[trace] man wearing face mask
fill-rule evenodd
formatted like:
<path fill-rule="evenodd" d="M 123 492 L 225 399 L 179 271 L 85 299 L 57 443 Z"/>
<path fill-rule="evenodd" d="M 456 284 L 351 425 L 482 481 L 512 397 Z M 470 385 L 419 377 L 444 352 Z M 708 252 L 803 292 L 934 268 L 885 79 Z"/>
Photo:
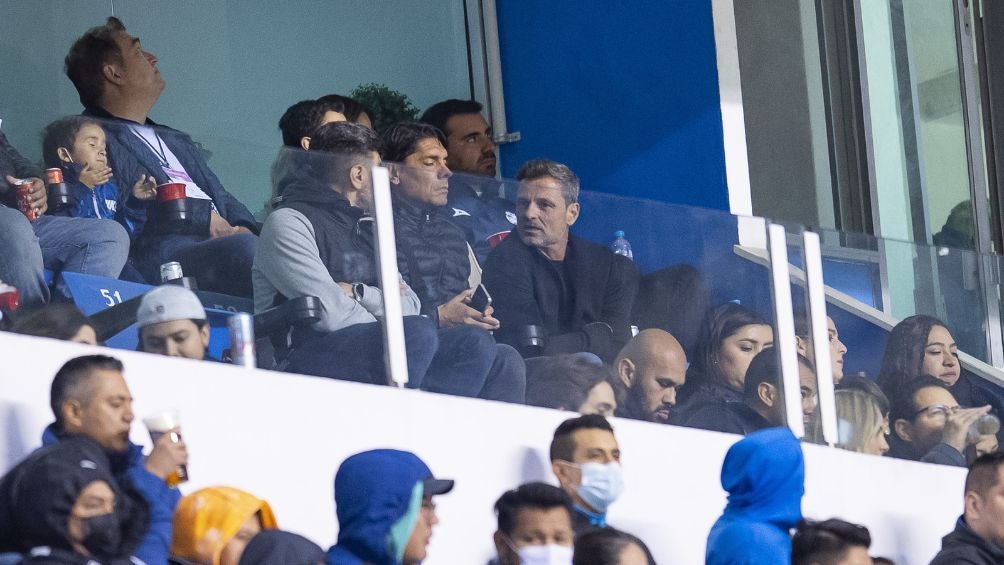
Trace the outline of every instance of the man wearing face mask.
<path fill-rule="evenodd" d="M 535 482 L 522 485 L 503 494 L 494 505 L 498 521 L 498 529 L 493 536 L 498 556 L 497 565 L 570 565 L 572 561 L 574 533 L 572 526 L 572 501 L 563 490 L 545 483 Z"/>
<path fill-rule="evenodd" d="M 134 503 L 118 489 L 105 454 L 98 444 L 87 438 L 75 438 L 38 451 L 12 470 L 0 483 L 0 528 L 17 542 L 17 550 L 26 554 L 22 564 L 81 564 L 114 565 L 132 563 L 130 556 L 141 540 L 149 520 L 146 505 Z"/>
<path fill-rule="evenodd" d="M 564 421 L 556 430 L 550 448 L 550 456 L 553 471 L 563 489 L 573 501 L 572 524 L 576 535 L 597 527 L 607 527 L 607 509 L 618 497 L 623 489 L 623 481 L 620 463 L 620 450 L 612 427 L 604 417 L 597 415 L 586 415 Z"/>

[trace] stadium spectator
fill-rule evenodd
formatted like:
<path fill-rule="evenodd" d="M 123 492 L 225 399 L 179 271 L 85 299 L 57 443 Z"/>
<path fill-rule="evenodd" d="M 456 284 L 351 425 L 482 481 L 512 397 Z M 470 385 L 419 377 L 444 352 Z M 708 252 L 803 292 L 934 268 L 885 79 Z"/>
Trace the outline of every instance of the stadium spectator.
<path fill-rule="evenodd" d="M 54 304 L 36 308 L 20 314 L 10 331 L 25 335 L 53 338 L 61 340 L 92 345 L 97 345 L 97 335 L 90 319 L 86 316 L 75 306 L 71 304 Z"/>
<path fill-rule="evenodd" d="M 877 382 L 890 397 L 894 395 L 895 388 L 924 374 L 935 377 L 945 384 L 959 405 L 968 408 L 990 405 L 997 416 L 1004 415 L 1004 407 L 997 396 L 980 384 L 976 378 L 962 371 L 955 340 L 943 322 L 930 316 L 916 315 L 905 319 L 895 326 L 890 333 Z"/>
<path fill-rule="evenodd" d="M 198 490 L 181 498 L 173 517 L 173 536 L 171 544 L 171 557 L 180 558 L 197 565 L 237 565 L 250 541 L 260 532 L 278 527 L 273 511 L 267 502 L 239 489 L 223 486 L 217 486 Z"/>
<path fill-rule="evenodd" d="M 712 527 L 707 541 L 705 565 L 733 565 L 739 563 L 754 563 L 766 565 L 783 565 L 791 563 L 791 539 L 788 532 L 801 520 L 801 499 L 804 493 L 804 465 L 800 442 L 787 428 L 771 428 L 752 433 L 732 446 L 726 454 L 721 473 L 721 486 L 729 493 L 728 502 L 723 514 Z"/>
<path fill-rule="evenodd" d="M 833 382 L 838 385 L 843 378 L 844 357 L 848 350 L 846 346 L 839 338 L 839 333 L 832 318 L 827 315 L 827 329 Z M 811 337 L 811 330 L 806 312 L 796 312 L 794 317 L 795 321 L 796 345 L 799 354 L 811 359 L 813 355 Z"/>
<path fill-rule="evenodd" d="M 200 360 L 204 359 L 215 360 L 207 354 L 210 334 L 206 314 L 201 302 L 193 292 L 183 287 L 174 285 L 163 285 L 146 293 L 141 300 L 137 313 L 137 322 L 139 342 L 139 350 L 160 355 Z"/>
<path fill-rule="evenodd" d="M 451 99 L 433 105 L 425 111 L 419 120 L 432 125 L 444 133 L 447 152 L 447 166 L 457 174 L 449 180 L 449 205 L 453 214 L 451 220 L 463 230 L 479 262 L 484 263 L 494 246 L 508 235 L 516 223 L 516 213 L 514 204 L 502 196 L 502 184 L 495 180 L 497 159 L 492 130 L 482 115 L 482 106 L 478 101 Z"/>
<path fill-rule="evenodd" d="M 495 316 L 502 323 L 497 338 L 518 348 L 525 346 L 523 338 L 530 327 L 542 328 L 546 335 L 545 355 L 586 351 L 596 354 L 606 362 L 612 362 L 618 351 L 631 337 L 630 316 L 639 276 L 638 270 L 629 259 L 615 254 L 607 248 L 570 234 L 569 229 L 579 216 L 579 178 L 566 166 L 549 160 L 534 160 L 523 165 L 517 175 L 520 182 L 517 204 L 517 237 L 508 238 L 497 247 L 486 262 L 483 280 L 494 300 Z"/>
<path fill-rule="evenodd" d="M 129 236 L 123 228 L 112 221 L 44 215 L 48 208 L 46 187 L 40 177 L 41 171 L 13 147 L 4 134 L 0 131 L 0 250 L 0 279 L 19 289 L 22 299 L 26 305 L 49 302 L 50 294 L 44 275 L 44 270 L 75 272 L 114 278 L 119 276 L 129 254 Z M 12 183 L 19 179 L 30 180 L 29 198 L 31 207 L 40 217 L 30 222 L 16 206 L 16 190 Z"/>
<path fill-rule="evenodd" d="M 371 118 L 371 111 L 361 103 L 352 98 L 336 94 L 329 94 L 318 98 L 318 102 L 329 106 L 344 115 L 347 121 L 360 124 L 369 129 L 373 129 Z"/>
<path fill-rule="evenodd" d="M 470 289 L 471 264 L 468 245 L 461 231 L 449 221 L 446 210 L 447 194 L 446 180 L 451 174 L 445 163 L 446 152 L 442 133 L 428 124 L 410 122 L 393 125 L 384 131 L 383 159 L 395 164 L 390 165 L 398 269 L 404 280 L 416 293 L 421 303 L 421 312 L 437 323 L 439 347 L 466 351 L 466 356 L 483 362 L 482 366 L 471 365 L 469 372 L 480 379 L 471 379 L 472 388 L 458 394 L 518 403 L 525 401 L 526 369 L 520 354 L 510 345 L 497 344 L 489 332 L 499 329 L 499 321 L 492 316 L 493 309 L 489 304 L 480 311 L 470 306 L 474 290 Z"/>
<path fill-rule="evenodd" d="M 281 132 L 284 146 L 297 149 L 309 150 L 311 137 L 314 131 L 322 125 L 334 122 L 347 121 L 341 105 L 326 104 L 316 100 L 303 100 L 290 106 L 279 120 L 278 125 Z"/>
<path fill-rule="evenodd" d="M 73 200 L 68 208 L 55 213 L 67 216 L 117 220 L 132 236 L 145 219 L 147 210 L 143 201 L 152 200 L 156 195 L 156 183 L 153 177 L 142 173 L 136 181 L 125 180 L 128 192 L 121 191 L 108 164 L 106 145 L 106 135 L 99 121 L 85 116 L 69 116 L 50 123 L 43 133 L 43 158 L 47 167 L 61 169 Z"/>
<path fill-rule="evenodd" d="M 954 531 L 943 537 L 941 550 L 930 565 L 954 565 L 958 564 L 987 565 L 1004 563 L 1004 453 L 992 453 L 980 457 L 970 466 L 964 489 L 964 511 L 957 521 Z"/>
<path fill-rule="evenodd" d="M 846 375 L 835 388 L 838 390 L 857 390 L 871 395 L 875 400 L 887 424 L 890 406 L 889 399 L 875 381 L 863 375 Z"/>
<path fill-rule="evenodd" d="M 868 552 L 871 542 L 870 533 L 866 527 L 837 519 L 830 519 L 817 522 L 803 520 L 798 526 L 792 540 L 791 565 L 872 565 L 872 560 Z"/>
<path fill-rule="evenodd" d="M 110 16 L 105 24 L 89 30 L 73 44 L 65 59 L 65 71 L 77 90 L 86 115 L 101 119 L 107 134 L 107 154 L 116 178 L 131 182 L 144 176 L 153 177 L 158 185 L 170 182 L 184 183 L 189 215 L 187 222 L 168 221 L 151 208 L 131 251 L 140 271 L 147 280 L 159 280 L 159 265 L 170 261 L 179 261 L 188 275 L 196 277 L 202 289 L 240 296 L 251 296 L 250 270 L 257 242 L 257 224 L 248 209 L 229 193 L 209 167 L 196 144 L 186 133 L 159 125 L 148 117 L 166 84 L 156 66 L 157 57 L 142 48 L 138 38 L 129 35 L 120 20 Z"/>
<path fill-rule="evenodd" d="M 533 372 L 536 377 L 527 381 L 526 403 L 530 405 L 577 412 L 584 415 L 597 414 L 606 417 L 612 417 L 617 406 L 611 370 L 594 358 L 590 358 L 582 354 L 565 354 L 540 359 Z"/>
<path fill-rule="evenodd" d="M 314 327 L 295 333 L 286 371 L 372 383 L 386 383 L 383 349 L 383 329 L 377 318 L 383 315 L 383 300 L 377 280 L 371 218 L 365 216 L 372 203 L 371 167 L 380 163 L 380 138 L 371 130 L 348 121 L 323 125 L 314 134 L 310 151 L 301 154 L 302 166 L 291 168 L 291 176 L 285 179 L 284 201 L 266 222 L 254 269 L 255 309 L 260 312 L 293 297 L 317 296 L 324 307 L 324 316 Z M 438 345 L 437 329 L 430 319 L 419 316 L 420 301 L 412 289 L 402 281 L 394 291 L 401 292 L 410 386 L 463 395 L 483 388 L 485 375 L 476 371 L 485 361 L 469 355 L 463 344 L 455 348 Z"/>
<path fill-rule="evenodd" d="M 564 490 L 545 483 L 533 482 L 524 484 L 503 494 L 494 505 L 499 527 L 493 535 L 499 565 L 519 565 L 530 563 L 571 565 L 572 560 L 574 533 L 572 527 L 572 502 Z"/>
<path fill-rule="evenodd" d="M 0 480 L 0 551 L 15 550 L 26 555 L 24 560 L 18 557 L 14 563 L 79 563 L 96 562 L 115 564 L 130 563 L 129 558 L 150 523 L 146 505 L 124 495 L 111 473 L 109 461 L 101 447 L 90 438 L 73 438 L 37 451 L 19 464 Z"/>
<path fill-rule="evenodd" d="M 713 401 L 728 402 L 742 402 L 744 397 L 744 379 L 751 360 L 764 349 L 773 346 L 773 332 L 771 326 L 756 313 L 738 304 L 729 302 L 721 305 L 709 312 L 702 326 L 694 357 L 687 373 L 687 382 L 680 392 L 681 397 L 672 423 L 687 422 L 691 408 Z"/>
<path fill-rule="evenodd" d="M 860 390 L 843 389 L 835 391 L 835 400 L 838 423 L 838 438 L 837 447 L 852 451 L 880 456 L 889 451 L 889 445 L 886 437 L 889 432 L 888 421 L 875 397 Z"/>
<path fill-rule="evenodd" d="M 413 453 L 387 449 L 379 449 L 356 454 L 343 461 L 336 474 L 334 487 L 336 510 L 339 528 L 337 543 L 328 550 L 327 565 L 358 565 L 362 562 L 393 565 L 414 565 L 425 560 L 433 528 L 439 522 L 432 497 L 450 492 L 455 481 L 435 478 L 426 464 Z"/>
<path fill-rule="evenodd" d="M 889 455 L 897 458 L 962 467 L 966 466 L 965 449 L 979 438 L 969 437 L 969 430 L 979 417 L 989 412 L 990 406 L 964 409 L 960 407 L 944 382 L 930 376 L 923 376 L 900 385 L 891 399 L 890 420 L 891 424 L 890 447 Z"/>
<path fill-rule="evenodd" d="M 680 423 L 691 427 L 745 435 L 763 428 L 785 426 L 787 421 L 782 378 L 776 351 L 772 348 L 759 352 L 749 365 L 744 382 L 743 402 L 715 400 L 709 400 L 703 404 L 693 406 L 686 421 Z M 817 387 L 814 369 L 810 361 L 799 354 L 798 362 L 803 423 L 807 430 L 811 424 L 817 401 Z"/>
<path fill-rule="evenodd" d="M 619 416 L 652 422 L 668 423 L 673 409 L 677 403 L 677 392 L 685 383 L 688 364 L 684 349 L 672 334 L 660 329 L 647 329 L 632 338 L 619 353 L 614 364 L 622 393 L 618 412 Z"/>
<path fill-rule="evenodd" d="M 611 528 L 591 530 L 576 538 L 574 549 L 573 565 L 655 565 L 655 561 L 651 553 L 643 541 L 631 534 Z"/>
<path fill-rule="evenodd" d="M 576 536 L 589 529 L 607 527 L 607 509 L 618 498 L 623 488 L 623 480 L 620 462 L 620 450 L 612 427 L 604 417 L 597 415 L 584 415 L 564 421 L 554 432 L 549 453 L 553 471 L 563 489 L 573 501 L 572 523 Z"/>
<path fill-rule="evenodd" d="M 187 449 L 183 441 L 175 442 L 176 434 L 165 434 L 156 442 L 149 456 L 143 457 L 142 447 L 129 442 L 129 432 L 133 418 L 131 393 L 123 377 L 123 366 L 117 359 L 100 355 L 76 357 L 64 364 L 53 379 L 50 402 L 56 421 L 45 429 L 42 439 L 43 446 L 50 446 L 72 438 L 85 437 L 97 442 L 106 453 L 119 490 L 131 496 L 137 492 L 149 507 L 150 523 L 133 555 L 150 565 L 166 564 L 170 542 L 172 514 L 180 496 L 176 488 L 169 487 L 165 479 L 179 467 L 188 463 Z"/>
<path fill-rule="evenodd" d="M 256 534 L 247 545 L 237 565 L 323 565 L 326 559 L 324 551 L 317 545 L 305 537 L 289 532 L 273 529 L 269 529 Z"/>

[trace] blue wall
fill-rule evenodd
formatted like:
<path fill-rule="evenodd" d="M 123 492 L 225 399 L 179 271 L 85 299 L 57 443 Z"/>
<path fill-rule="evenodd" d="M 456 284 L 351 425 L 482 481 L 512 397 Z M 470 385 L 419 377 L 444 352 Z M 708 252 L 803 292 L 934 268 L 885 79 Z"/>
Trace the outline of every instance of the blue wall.
<path fill-rule="evenodd" d="M 555 2 L 548 0 L 498 0 L 498 16 L 508 129 L 521 132 L 523 140 L 502 147 L 502 174 L 512 177 L 523 161 L 544 156 L 569 164 L 580 176 L 586 189 L 720 209 L 728 209 L 711 1 L 670 0 L 622 5 L 598 0 Z"/>

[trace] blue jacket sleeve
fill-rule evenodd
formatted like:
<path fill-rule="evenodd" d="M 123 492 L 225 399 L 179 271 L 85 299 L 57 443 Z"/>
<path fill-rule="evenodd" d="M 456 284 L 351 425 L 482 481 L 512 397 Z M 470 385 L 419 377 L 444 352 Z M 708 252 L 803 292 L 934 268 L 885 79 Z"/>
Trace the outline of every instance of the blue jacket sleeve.
<path fill-rule="evenodd" d="M 170 487 L 160 478 L 152 474 L 141 464 L 135 464 L 128 470 L 128 476 L 136 489 L 148 503 L 150 514 L 150 525 L 146 535 L 135 551 L 135 556 L 149 565 L 167 565 L 172 537 L 172 521 L 174 511 L 180 498 L 179 490 Z"/>

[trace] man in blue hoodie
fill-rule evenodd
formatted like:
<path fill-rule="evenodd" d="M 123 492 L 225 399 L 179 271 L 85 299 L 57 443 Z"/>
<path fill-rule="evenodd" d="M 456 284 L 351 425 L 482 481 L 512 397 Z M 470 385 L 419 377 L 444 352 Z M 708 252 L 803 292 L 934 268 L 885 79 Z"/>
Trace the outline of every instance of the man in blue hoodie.
<path fill-rule="evenodd" d="M 388 449 L 378 449 L 353 455 L 342 463 L 335 476 L 335 493 L 336 511 L 339 527 L 337 543 L 328 550 L 327 565 L 414 565 L 425 559 L 433 527 L 438 521 L 431 497 L 451 492 L 455 481 L 434 478 L 428 466 L 413 453 Z"/>
<path fill-rule="evenodd" d="M 791 538 L 789 532 L 801 519 L 801 499 L 804 493 L 804 462 L 799 440 L 786 428 L 769 428 L 754 432 L 732 446 L 726 454 L 721 473 L 721 485 L 729 493 L 728 502 L 723 514 L 712 527 L 706 545 L 706 565 L 788 565 L 791 561 Z"/>
<path fill-rule="evenodd" d="M 124 365 L 115 358 L 99 355 L 76 357 L 64 364 L 53 379 L 50 402 L 56 419 L 43 433 L 43 446 L 51 445 L 68 438 L 83 436 L 96 441 L 108 455 L 112 472 L 121 490 L 142 497 L 149 507 L 150 525 L 134 555 L 149 565 L 166 565 L 171 541 L 173 511 L 180 497 L 178 490 L 167 485 L 166 478 L 178 467 L 187 463 L 187 450 L 184 443 L 172 441 L 175 434 L 165 434 L 157 441 L 149 457 L 143 457 L 142 447 L 129 441 L 129 433 L 134 416 L 131 407 L 132 397 L 122 375 Z"/>

